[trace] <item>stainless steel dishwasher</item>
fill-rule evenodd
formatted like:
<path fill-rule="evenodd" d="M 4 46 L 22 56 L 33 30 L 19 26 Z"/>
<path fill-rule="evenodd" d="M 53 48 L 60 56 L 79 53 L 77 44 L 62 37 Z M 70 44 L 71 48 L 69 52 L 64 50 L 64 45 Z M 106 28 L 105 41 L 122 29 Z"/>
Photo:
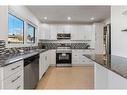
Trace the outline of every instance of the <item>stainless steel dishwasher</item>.
<path fill-rule="evenodd" d="M 39 54 L 32 56 L 25 59 L 24 60 L 24 89 L 34 89 L 36 87 L 37 83 L 39 80 Z"/>

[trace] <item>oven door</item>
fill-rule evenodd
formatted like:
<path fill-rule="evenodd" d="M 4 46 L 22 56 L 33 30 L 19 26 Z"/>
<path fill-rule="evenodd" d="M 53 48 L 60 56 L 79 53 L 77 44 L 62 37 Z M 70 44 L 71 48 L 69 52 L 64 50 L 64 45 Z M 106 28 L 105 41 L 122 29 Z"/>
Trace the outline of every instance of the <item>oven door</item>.
<path fill-rule="evenodd" d="M 70 53 L 56 53 L 56 64 L 71 64 L 71 62 L 72 54 Z"/>

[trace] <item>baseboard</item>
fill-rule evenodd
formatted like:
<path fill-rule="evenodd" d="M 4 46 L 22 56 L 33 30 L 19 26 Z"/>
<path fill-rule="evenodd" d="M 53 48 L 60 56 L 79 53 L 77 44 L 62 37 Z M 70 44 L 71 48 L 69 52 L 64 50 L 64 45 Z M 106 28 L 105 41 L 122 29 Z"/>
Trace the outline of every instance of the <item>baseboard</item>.
<path fill-rule="evenodd" d="M 72 64 L 72 66 L 94 66 L 94 64 Z M 51 64 L 48 66 L 56 66 L 56 64 Z"/>
<path fill-rule="evenodd" d="M 72 64 L 72 66 L 94 66 L 94 64 Z"/>

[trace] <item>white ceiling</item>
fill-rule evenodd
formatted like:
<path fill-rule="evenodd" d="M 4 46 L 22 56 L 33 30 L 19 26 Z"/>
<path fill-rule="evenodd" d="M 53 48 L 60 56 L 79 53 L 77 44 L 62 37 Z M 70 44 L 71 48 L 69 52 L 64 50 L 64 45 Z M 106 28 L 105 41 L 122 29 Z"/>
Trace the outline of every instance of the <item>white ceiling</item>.
<path fill-rule="evenodd" d="M 111 12 L 110 6 L 26 6 L 41 22 L 54 23 L 64 23 L 62 22 L 66 23 L 68 22 L 67 19 L 68 15 L 69 16 L 72 18 L 70 22 L 79 23 L 84 23 L 99 22 L 104 20 L 109 17 L 110 17 L 110 10 Z M 89 18 L 93 17 L 95 18 L 94 21 L 90 21 L 92 20 Z M 48 18 L 45 22 L 44 17 L 47 17 Z"/>

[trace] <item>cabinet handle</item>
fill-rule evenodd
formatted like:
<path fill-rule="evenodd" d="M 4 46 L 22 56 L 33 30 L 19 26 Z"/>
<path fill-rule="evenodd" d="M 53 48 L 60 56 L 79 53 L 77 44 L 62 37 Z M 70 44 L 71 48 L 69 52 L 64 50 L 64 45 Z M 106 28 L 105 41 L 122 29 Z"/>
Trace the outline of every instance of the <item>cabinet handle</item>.
<path fill-rule="evenodd" d="M 16 88 L 17 89 L 18 89 L 22 86 L 21 85 Z"/>
<path fill-rule="evenodd" d="M 11 69 L 12 70 L 14 70 L 20 67 L 22 65 L 20 65 L 16 67 Z"/>
<path fill-rule="evenodd" d="M 18 76 L 17 78 L 11 81 L 13 83 L 14 82 L 22 76 Z"/>

